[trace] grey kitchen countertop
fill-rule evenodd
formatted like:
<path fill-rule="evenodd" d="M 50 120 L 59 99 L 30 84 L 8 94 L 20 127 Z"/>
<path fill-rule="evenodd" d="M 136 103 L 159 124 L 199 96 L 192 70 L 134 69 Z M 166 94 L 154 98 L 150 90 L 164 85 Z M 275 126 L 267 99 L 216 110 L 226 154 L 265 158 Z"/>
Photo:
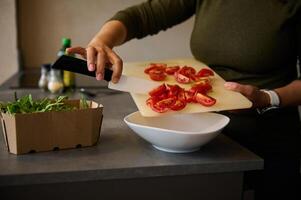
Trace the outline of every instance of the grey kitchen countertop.
<path fill-rule="evenodd" d="M 76 149 L 18 155 L 8 153 L 4 143 L 2 133 L 0 133 L 0 186 L 54 183 L 102 180 L 142 178 L 164 176 L 169 176 L 186 175 L 208 173 L 216 173 L 239 172 L 259 169 L 263 169 L 263 160 L 227 137 L 221 134 L 204 146 L 198 151 L 192 153 L 180 154 L 175 154 L 163 152 L 156 149 L 138 136 L 123 122 L 123 118 L 127 115 L 137 110 L 136 106 L 128 93 L 117 92 L 104 88 L 90 90 L 98 94 L 93 100 L 104 105 L 104 116 L 100 139 L 96 146 Z M 31 93 L 35 99 L 47 96 L 54 96 L 36 89 L 17 90 L 17 94 L 20 96 Z M 12 100 L 14 91 L 10 90 L 2 90 L 0 93 L 0 101 Z M 79 92 L 70 95 L 70 98 L 79 98 Z"/>

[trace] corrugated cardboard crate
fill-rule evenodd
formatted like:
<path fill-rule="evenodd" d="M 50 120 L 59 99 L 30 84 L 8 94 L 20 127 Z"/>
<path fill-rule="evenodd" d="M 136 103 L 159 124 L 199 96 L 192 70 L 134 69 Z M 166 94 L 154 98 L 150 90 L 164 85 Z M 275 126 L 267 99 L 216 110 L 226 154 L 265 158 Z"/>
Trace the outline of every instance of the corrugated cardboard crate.
<path fill-rule="evenodd" d="M 95 145 L 97 143 L 100 136 L 103 114 L 103 107 L 102 105 L 92 101 L 87 101 L 90 107 L 86 109 L 78 109 L 70 111 L 35 113 L 10 115 L 10 114 L 1 113 L 1 117 L 4 139 L 9 152 L 16 154 L 23 154 L 31 152 L 51 151 L 51 150 L 75 148 Z M 67 100 L 66 103 L 79 107 L 80 103 L 80 100 Z"/>

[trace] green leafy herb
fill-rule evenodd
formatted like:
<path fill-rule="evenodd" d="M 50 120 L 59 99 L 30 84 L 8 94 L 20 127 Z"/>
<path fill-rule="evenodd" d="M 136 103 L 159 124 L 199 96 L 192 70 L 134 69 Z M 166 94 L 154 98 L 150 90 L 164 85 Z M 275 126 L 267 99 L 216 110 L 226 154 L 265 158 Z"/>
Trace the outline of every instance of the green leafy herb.
<path fill-rule="evenodd" d="M 89 105 L 86 99 L 83 95 L 81 95 L 80 106 L 81 109 L 85 109 L 89 108 Z"/>
<path fill-rule="evenodd" d="M 46 98 L 39 100 L 33 100 L 32 96 L 31 94 L 24 96 L 18 99 L 16 93 L 15 95 L 15 101 L 13 102 L 8 102 L 6 103 L 0 102 L 0 111 L 4 113 L 12 114 L 21 113 L 33 113 L 40 112 L 61 111 L 68 111 L 77 109 L 77 108 L 64 102 L 68 98 L 65 96 L 58 96 L 56 99 L 52 100 L 48 98 Z M 81 99 L 80 104 L 81 104 L 80 108 L 87 108 L 89 107 L 87 102 L 86 99 Z"/>

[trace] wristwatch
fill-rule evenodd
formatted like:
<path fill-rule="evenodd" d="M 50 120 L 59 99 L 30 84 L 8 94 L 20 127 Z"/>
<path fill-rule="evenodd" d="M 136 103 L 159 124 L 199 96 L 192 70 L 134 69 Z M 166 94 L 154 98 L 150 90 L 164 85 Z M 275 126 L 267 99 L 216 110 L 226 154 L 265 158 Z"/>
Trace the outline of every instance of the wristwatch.
<path fill-rule="evenodd" d="M 280 99 L 278 94 L 273 90 L 269 90 L 261 89 L 263 90 L 259 90 L 261 91 L 267 94 L 268 94 L 270 101 L 269 106 L 262 108 L 257 108 L 257 112 L 260 114 L 262 114 L 268 111 L 279 108 L 280 104 Z"/>

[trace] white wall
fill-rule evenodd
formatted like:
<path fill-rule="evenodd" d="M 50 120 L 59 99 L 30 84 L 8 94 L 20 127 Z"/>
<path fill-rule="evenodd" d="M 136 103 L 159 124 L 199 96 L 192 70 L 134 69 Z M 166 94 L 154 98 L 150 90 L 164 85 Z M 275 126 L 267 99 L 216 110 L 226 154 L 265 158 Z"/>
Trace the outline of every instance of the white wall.
<path fill-rule="evenodd" d="M 0 40 L 0 84 L 2 83 L 18 70 L 17 47 L 17 40 L 16 17 L 16 13 L 15 4 L 16 6 L 15 0 L 0 0 L 0 25 L 1 29 Z"/>
<path fill-rule="evenodd" d="M 142 2 L 144 0 L 51 0 L 19 0 L 18 8 L 19 12 L 20 43 L 25 66 L 28 67 L 38 67 L 40 64 L 53 61 L 56 57 L 56 53 L 60 47 L 60 41 L 62 37 L 71 37 L 73 45 L 85 46 L 99 29 L 102 24 L 120 9 Z M 141 40 L 133 40 L 123 46 L 116 49 L 124 61 L 134 61 L 180 57 L 191 57 L 189 45 L 189 39 L 193 24 L 193 19 L 190 20 L 165 32 L 161 32 L 159 35 Z"/>

